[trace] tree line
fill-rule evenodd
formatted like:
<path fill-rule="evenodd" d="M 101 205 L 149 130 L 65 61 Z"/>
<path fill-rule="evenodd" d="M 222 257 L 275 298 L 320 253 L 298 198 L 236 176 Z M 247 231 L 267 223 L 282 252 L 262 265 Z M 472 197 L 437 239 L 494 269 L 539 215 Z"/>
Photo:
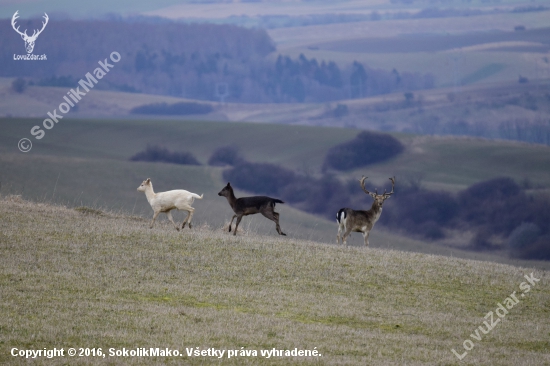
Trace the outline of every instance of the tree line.
<path fill-rule="evenodd" d="M 266 57 L 276 51 L 274 43 L 265 31 L 260 29 L 251 29 L 230 25 L 138 22 L 73 20 L 58 20 L 50 22 L 47 29 L 36 42 L 35 54 L 47 54 L 47 61 L 41 61 L 39 68 L 36 63 L 16 61 L 6 58 L 0 59 L 0 76 L 26 78 L 36 85 L 71 86 L 85 74 L 96 67 L 98 61 L 115 50 L 121 54 L 122 60 L 107 80 L 98 85 L 98 89 L 105 89 L 160 94 L 214 101 L 219 99 L 218 90 L 220 85 L 227 85 L 228 93 L 225 101 L 256 103 L 261 102 L 322 102 L 394 92 L 431 88 L 434 83 L 433 76 L 396 70 L 377 70 L 355 61 L 343 66 L 330 61 L 310 59 L 302 55 L 295 59 L 282 55 L 275 58 Z M 11 28 L 9 20 L 0 20 L 0 48 L 15 53 L 25 53 L 22 40 Z M 31 29 L 41 24 L 36 20 L 22 20 L 20 26 Z"/>

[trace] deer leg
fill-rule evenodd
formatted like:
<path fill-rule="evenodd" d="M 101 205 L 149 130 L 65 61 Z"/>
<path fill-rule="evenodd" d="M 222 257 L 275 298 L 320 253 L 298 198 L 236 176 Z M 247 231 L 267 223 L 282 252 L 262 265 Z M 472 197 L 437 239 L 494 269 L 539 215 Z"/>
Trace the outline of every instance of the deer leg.
<path fill-rule="evenodd" d="M 233 235 L 236 235 L 237 231 L 237 228 L 243 216 L 244 215 L 239 215 L 237 218 L 237 219 L 234 232 Z M 230 226 L 231 228 L 231 223 Z"/>
<path fill-rule="evenodd" d="M 351 232 L 351 228 L 347 228 L 343 236 L 342 240 L 344 245 L 347 246 L 347 238 L 350 234 Z"/>
<path fill-rule="evenodd" d="M 188 213 L 185 219 L 183 220 L 181 228 L 183 230 L 188 220 L 190 212 L 189 214 L 189 210 Z"/>
<path fill-rule="evenodd" d="M 344 229 L 344 226 L 340 224 L 338 226 L 337 240 L 337 244 L 339 244 L 343 229 Z M 343 245 L 343 241 L 342 239 L 342 243 Z"/>
<path fill-rule="evenodd" d="M 368 236 L 369 238 L 370 231 L 367 231 L 363 233 L 365 245 L 367 248 L 369 245 Z"/>
<path fill-rule="evenodd" d="M 275 212 L 273 212 L 273 214 L 276 220 L 275 222 L 276 224 L 276 229 L 279 234 L 283 236 L 287 236 L 286 235 L 282 230 L 279 223 L 279 213 Z"/>
<path fill-rule="evenodd" d="M 238 215 L 233 215 L 233 216 L 231 220 L 229 225 L 229 229 L 228 232 L 231 232 L 231 228 L 233 221 L 237 216 Z M 236 232 L 236 227 L 235 230 Z"/>
<path fill-rule="evenodd" d="M 189 219 L 190 215 L 190 211 L 186 211 L 188 212 L 186 217 L 183 221 L 182 224 L 181 229 L 185 229 L 184 228 Z M 191 225 L 188 226 L 191 228 Z"/>
<path fill-rule="evenodd" d="M 187 218 L 188 225 L 190 229 L 192 228 L 192 224 L 191 221 L 193 217 L 194 213 L 194 208 L 190 207 L 189 208 L 188 213 L 189 211 L 188 220 Z"/>
<path fill-rule="evenodd" d="M 260 211 L 261 214 L 265 217 L 275 222 L 276 226 L 276 229 L 279 235 L 287 236 L 286 235 L 286 234 L 282 232 L 282 231 L 279 224 L 279 214 L 276 212 L 270 210 L 268 211 Z"/>
<path fill-rule="evenodd" d="M 159 215 L 160 211 L 155 211 L 154 214 L 152 221 L 150 225 L 150 228 L 153 228 L 153 226 L 158 215 Z"/>
<path fill-rule="evenodd" d="M 179 230 L 179 229 L 178 225 L 176 225 L 171 214 L 171 211 L 167 211 L 166 213 L 169 220 L 175 227 L 178 232 Z"/>
<path fill-rule="evenodd" d="M 193 216 L 194 210 L 195 209 L 190 206 L 184 206 L 177 209 L 183 210 L 188 212 L 188 214 L 182 224 L 182 229 L 184 228 L 186 223 L 188 223 L 190 229 L 192 228 L 191 221 Z"/>

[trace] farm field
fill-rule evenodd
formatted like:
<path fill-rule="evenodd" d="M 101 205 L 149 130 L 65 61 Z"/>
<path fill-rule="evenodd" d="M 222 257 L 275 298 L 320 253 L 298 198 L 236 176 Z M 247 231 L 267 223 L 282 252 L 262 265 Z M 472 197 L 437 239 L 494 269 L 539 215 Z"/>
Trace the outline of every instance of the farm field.
<path fill-rule="evenodd" d="M 216 195 L 226 182 L 222 178 L 223 167 L 185 166 L 161 163 L 131 162 L 129 158 L 150 144 L 164 146 L 173 151 L 183 150 L 192 152 L 203 165 L 219 146 L 233 145 L 239 147 L 243 156 L 249 161 L 274 163 L 319 178 L 324 156 L 330 147 L 354 137 L 358 131 L 351 129 L 263 124 L 164 120 L 63 120 L 40 141 L 35 141 L 31 152 L 24 154 L 16 150 L 17 141 L 36 123 L 37 119 L 1 119 L 0 126 L 4 132 L 0 138 L 0 195 L 14 194 L 39 202 L 55 202 L 74 207 L 82 206 L 151 218 L 153 213 L 143 194 L 135 190 L 145 178 L 151 178 L 156 192 L 179 188 L 206 195 L 204 199 L 195 201 L 195 223 L 217 229 L 226 225 L 233 214 L 226 200 Z M 527 178 L 536 190 L 545 189 L 550 185 L 550 174 L 545 167 L 550 165 L 550 147 L 518 143 L 466 138 L 426 137 L 398 134 L 398 138 L 406 145 L 406 152 L 393 160 L 337 175 L 342 179 L 356 179 L 366 174 L 374 185 L 383 183 L 391 176 L 397 176 L 396 192 L 410 179 L 418 179 L 425 188 L 457 192 L 477 182 L 505 175 L 513 178 L 520 183 Z M 464 251 L 452 246 L 416 240 L 386 231 L 378 225 L 372 233 L 371 246 L 504 262 L 545 267 L 547 263 L 518 261 L 492 253 Z M 291 237 L 333 244 L 336 234 L 336 223 L 297 210 L 287 205 L 278 205 L 277 209 L 281 214 L 281 226 Z M 268 235 L 276 235 L 273 224 L 261 217 L 243 219 L 242 228 Z M 357 208 L 370 208 L 371 202 L 367 196 L 357 203 Z M 362 245 L 362 237 L 352 234 L 350 245 Z M 176 221 L 183 220 L 184 213 L 175 213 Z M 159 221 L 167 226 L 168 220 L 161 214 Z M 237 196 L 251 195 L 239 190 Z M 456 240 L 470 240 L 468 236 Z"/>
<path fill-rule="evenodd" d="M 550 298 L 549 273 L 542 270 L 431 255 L 379 249 L 345 248 L 289 238 L 273 238 L 253 232 L 236 238 L 218 230 L 201 227 L 182 233 L 158 226 L 150 231 L 146 219 L 88 209 L 71 209 L 60 206 L 28 202 L 12 196 L 0 198 L 0 312 L 0 364 L 27 365 L 27 359 L 11 357 L 9 348 L 101 348 L 106 359 L 57 357 L 46 361 L 51 365 L 102 363 L 115 364 L 182 364 L 195 365 L 218 362 L 215 358 L 187 357 L 185 348 L 257 350 L 259 356 L 223 358 L 223 364 L 254 364 L 279 365 L 301 362 L 326 365 L 396 365 L 405 363 L 412 365 L 436 364 L 447 365 L 545 365 L 550 364 L 548 338 L 550 326 L 546 321 Z M 478 341 L 469 337 L 483 322 L 485 314 L 496 309 L 514 291 L 519 300 L 500 323 Z M 109 349 L 137 348 L 178 349 L 184 357 L 118 358 L 109 357 Z M 321 356 L 308 358 L 260 357 L 260 349 L 317 349 Z M 459 361 L 450 349 L 464 354 L 463 341 L 470 338 L 475 346 Z M 539 281 L 526 294 L 518 287 L 531 275 Z"/>
<path fill-rule="evenodd" d="M 327 103 L 289 103 L 271 104 L 221 103 L 199 101 L 213 106 L 213 112 L 203 115 L 175 116 L 147 116 L 131 114 L 131 108 L 153 103 L 197 102 L 193 100 L 166 96 L 98 90 L 92 90 L 78 105 L 78 109 L 70 112 L 70 118 L 119 118 L 140 120 L 146 118 L 150 120 L 192 120 L 267 123 L 316 126 L 349 127 L 353 128 L 423 134 L 445 133 L 453 123 L 464 121 L 491 130 L 498 131 L 498 125 L 503 122 L 520 120 L 533 124 L 539 123 L 550 116 L 548 105 L 548 81 L 543 80 L 536 82 L 525 83 L 509 82 L 498 82 L 425 90 L 412 92 L 410 102 L 405 97 L 403 92 Z M 41 117 L 54 110 L 66 92 L 68 88 L 28 86 L 24 93 L 16 93 L 10 88 L 14 78 L 0 78 L 0 116 L 13 117 Z M 498 63 L 467 76 L 471 81 L 501 69 Z M 334 107 L 343 103 L 348 110 L 348 114 L 337 118 L 333 116 Z M 433 129 L 433 120 L 437 121 L 437 131 Z"/>
<path fill-rule="evenodd" d="M 462 17 L 390 20 L 335 24 L 312 25 L 307 27 L 295 27 L 271 29 L 269 33 L 277 45 L 277 53 L 297 57 L 301 54 L 319 61 L 335 61 L 342 67 L 347 67 L 353 59 L 374 69 L 397 70 L 401 72 L 416 72 L 434 75 L 436 88 L 452 86 L 457 84 L 457 77 L 460 84 L 502 82 L 518 81 L 518 74 L 533 80 L 550 78 L 548 66 L 544 59 L 548 50 L 548 37 L 541 37 L 550 27 L 548 12 L 529 12 L 527 13 L 508 13 Z M 492 64 L 500 64 L 499 69 L 475 79 L 467 78 Z M 527 27 L 525 32 L 513 31 L 518 24 Z"/>

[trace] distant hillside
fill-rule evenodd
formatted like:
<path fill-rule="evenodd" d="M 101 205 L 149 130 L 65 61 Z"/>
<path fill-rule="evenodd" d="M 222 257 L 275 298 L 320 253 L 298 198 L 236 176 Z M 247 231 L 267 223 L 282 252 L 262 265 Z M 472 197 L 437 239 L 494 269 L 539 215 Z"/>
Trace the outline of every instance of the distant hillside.
<path fill-rule="evenodd" d="M 119 63 L 109 62 L 114 65 L 109 73 L 96 87 L 101 89 L 158 94 L 206 100 L 255 103 L 262 102 L 322 102 L 353 97 L 430 88 L 434 83 L 433 77 L 404 70 L 373 69 L 364 64 L 350 60 L 343 65 L 338 65 L 328 59 L 307 58 L 302 55 L 295 58 L 279 55 L 276 60 L 266 56 L 276 50 L 274 43 L 264 30 L 239 27 L 231 25 L 189 24 L 174 22 L 76 21 L 58 20 L 52 17 L 46 29 L 35 44 L 34 55 L 46 54 L 47 61 L 26 62 L 13 59 L 13 54 L 25 54 L 25 48 L 20 36 L 12 30 L 8 19 L 0 20 L 0 48 L 9 55 L 0 59 L 0 76 L 27 78 L 30 83 L 42 86 L 56 86 L 73 87 L 86 73 L 95 71 L 99 61 L 108 60 L 112 51 L 121 54 Z M 17 25 L 30 30 L 43 26 L 38 19 L 28 20 L 19 18 Z"/>

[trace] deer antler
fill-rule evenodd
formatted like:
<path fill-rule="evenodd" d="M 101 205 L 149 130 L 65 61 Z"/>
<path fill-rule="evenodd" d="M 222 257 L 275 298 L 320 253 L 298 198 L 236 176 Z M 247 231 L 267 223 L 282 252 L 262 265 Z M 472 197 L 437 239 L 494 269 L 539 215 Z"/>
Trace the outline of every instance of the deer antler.
<path fill-rule="evenodd" d="M 395 178 L 396 177 L 393 177 L 388 179 L 392 182 L 392 188 L 391 192 L 388 193 L 387 194 L 385 189 L 384 192 L 383 196 L 387 197 L 391 196 L 394 192 Z"/>
<path fill-rule="evenodd" d="M 12 18 L 11 24 L 14 30 L 19 34 L 26 39 L 36 39 L 38 36 L 45 28 L 48 23 L 49 19 L 48 15 L 46 14 L 42 17 L 45 19 L 45 23 L 43 20 L 42 25 L 43 23 L 42 29 L 38 31 L 34 29 L 33 35 L 29 37 L 26 32 L 26 28 L 24 32 L 19 31 L 19 27 L 18 25 L 16 29 L 16 21 L 19 17 L 18 15 L 18 11 L 16 11 Z"/>
<path fill-rule="evenodd" d="M 32 35 L 31 38 L 37 38 L 39 34 L 43 31 L 48 23 L 49 19 L 48 15 L 45 13 L 46 14 L 42 17 L 45 19 L 45 22 L 42 22 L 43 25 L 41 30 L 39 31 L 35 30 Z"/>
<path fill-rule="evenodd" d="M 19 31 L 19 27 L 18 25 L 16 29 L 16 19 L 19 18 L 18 13 L 18 11 L 15 11 L 17 12 L 13 15 L 11 23 L 12 26 L 15 31 L 22 36 L 27 36 L 26 31 L 24 32 Z"/>
<path fill-rule="evenodd" d="M 365 188 L 365 180 L 368 178 L 364 176 L 361 176 L 363 177 L 359 180 L 360 182 L 361 188 L 363 189 L 366 194 L 370 195 L 374 194 L 370 192 Z"/>

